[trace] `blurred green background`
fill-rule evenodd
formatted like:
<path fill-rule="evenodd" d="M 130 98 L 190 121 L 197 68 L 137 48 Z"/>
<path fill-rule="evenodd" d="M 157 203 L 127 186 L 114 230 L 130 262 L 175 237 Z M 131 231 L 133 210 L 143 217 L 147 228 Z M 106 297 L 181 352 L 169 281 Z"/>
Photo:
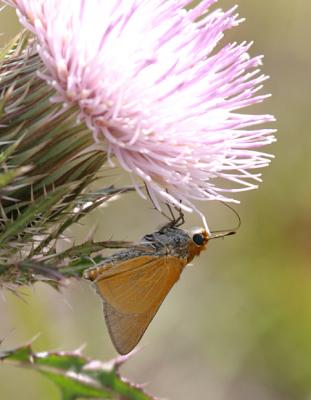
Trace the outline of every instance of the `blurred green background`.
<path fill-rule="evenodd" d="M 311 134 L 310 130 L 311 58 L 310 42 L 311 36 L 311 2 L 307 0 L 290 1 L 286 0 L 239 0 L 239 14 L 247 19 L 241 26 L 227 33 L 226 40 L 234 41 L 255 40 L 251 54 L 265 54 L 263 71 L 272 77 L 265 85 L 265 91 L 273 94 L 272 98 L 255 108 L 256 112 L 271 113 L 277 116 L 278 142 L 268 149 L 277 156 L 270 167 L 263 171 L 264 181 L 259 190 L 240 194 L 241 204 L 236 207 L 242 219 L 242 226 L 237 235 L 210 243 L 208 250 L 184 272 L 181 280 L 171 292 L 143 339 L 141 349 L 123 368 L 123 374 L 140 383 L 148 383 L 147 390 L 160 397 L 174 400 L 199 399 L 222 400 L 311 400 L 311 195 L 310 174 Z M 41 333 L 34 346 L 37 351 L 52 349 L 73 350 L 85 344 L 85 355 L 106 360 L 116 355 L 107 334 L 100 300 L 87 282 L 71 281 L 60 293 L 43 284 L 23 289 L 21 299 L 6 291 L 0 293 L 0 337 L 5 339 L 2 346 L 11 347 L 27 341 L 37 334 Z M 85 238 L 91 227 L 97 226 L 96 239 L 138 240 L 145 233 L 153 231 L 164 221 L 150 205 L 133 193 L 96 212 L 70 233 L 77 241 Z M 32 372 L 0 365 L 0 400 L 21 399 L 21 387 L 23 400 L 59 399 L 57 389 L 42 377 Z M 237 223 L 232 213 L 220 204 L 207 204 L 202 207 L 213 229 L 231 228 Z M 2 44 L 19 29 L 14 13 L 9 8 L 0 13 Z M 126 178 L 117 170 L 108 170 L 109 180 L 116 184 L 126 183 Z M 186 227 L 200 224 L 198 217 L 189 215 Z M 231 0 L 219 0 L 218 5 L 226 9 L 236 3 Z"/>

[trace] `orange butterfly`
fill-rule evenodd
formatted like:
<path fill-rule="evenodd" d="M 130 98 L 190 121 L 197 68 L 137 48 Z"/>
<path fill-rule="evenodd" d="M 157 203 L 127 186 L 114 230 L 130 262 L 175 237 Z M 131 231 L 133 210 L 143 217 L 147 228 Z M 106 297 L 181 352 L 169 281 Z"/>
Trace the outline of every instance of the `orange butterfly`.
<path fill-rule="evenodd" d="M 137 345 L 168 293 L 179 278 L 185 266 L 189 263 L 205 249 L 209 239 L 235 233 L 230 232 L 209 236 L 205 230 L 190 235 L 185 231 L 177 228 L 175 223 L 164 226 L 158 231 L 144 236 L 139 245 L 117 253 L 107 258 L 97 267 L 89 269 L 84 273 L 84 277 L 94 282 L 98 292 L 103 299 L 105 320 L 114 346 L 120 354 L 127 354 Z"/>

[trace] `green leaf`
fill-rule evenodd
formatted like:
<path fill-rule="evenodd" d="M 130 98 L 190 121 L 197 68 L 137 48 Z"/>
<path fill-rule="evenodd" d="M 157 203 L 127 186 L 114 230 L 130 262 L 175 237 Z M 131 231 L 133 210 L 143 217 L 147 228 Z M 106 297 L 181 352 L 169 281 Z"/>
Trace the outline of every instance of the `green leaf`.
<path fill-rule="evenodd" d="M 144 392 L 140 387 L 129 382 L 121 377 L 119 373 L 119 368 L 128 358 L 128 356 L 121 356 L 116 359 L 105 363 L 98 360 L 93 360 L 81 355 L 79 352 L 52 352 L 34 353 L 30 345 L 26 345 L 10 350 L 0 351 L 0 359 L 2 362 L 33 369 L 44 375 L 58 386 L 63 400 L 88 399 L 102 399 L 121 398 L 125 400 L 152 400 L 154 398 Z"/>

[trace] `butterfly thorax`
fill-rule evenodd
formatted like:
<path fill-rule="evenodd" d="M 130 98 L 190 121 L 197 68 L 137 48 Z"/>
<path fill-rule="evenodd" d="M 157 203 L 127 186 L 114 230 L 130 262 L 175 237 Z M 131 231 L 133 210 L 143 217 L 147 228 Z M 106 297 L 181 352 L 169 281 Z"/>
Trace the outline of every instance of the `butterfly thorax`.
<path fill-rule="evenodd" d="M 151 245 L 157 255 L 161 256 L 172 256 L 180 258 L 187 258 L 188 253 L 189 243 L 191 239 L 187 232 L 177 228 L 164 228 L 159 231 L 144 236 L 141 241 L 141 245 Z"/>

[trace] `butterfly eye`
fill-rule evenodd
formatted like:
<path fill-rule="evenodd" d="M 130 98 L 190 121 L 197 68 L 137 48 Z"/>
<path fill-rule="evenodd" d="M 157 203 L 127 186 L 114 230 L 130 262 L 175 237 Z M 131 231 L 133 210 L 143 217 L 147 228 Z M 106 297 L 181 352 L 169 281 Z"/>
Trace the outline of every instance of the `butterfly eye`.
<path fill-rule="evenodd" d="M 197 233 L 193 235 L 192 239 L 195 244 L 199 246 L 201 246 L 205 243 L 205 239 L 203 235 L 198 233 Z"/>

